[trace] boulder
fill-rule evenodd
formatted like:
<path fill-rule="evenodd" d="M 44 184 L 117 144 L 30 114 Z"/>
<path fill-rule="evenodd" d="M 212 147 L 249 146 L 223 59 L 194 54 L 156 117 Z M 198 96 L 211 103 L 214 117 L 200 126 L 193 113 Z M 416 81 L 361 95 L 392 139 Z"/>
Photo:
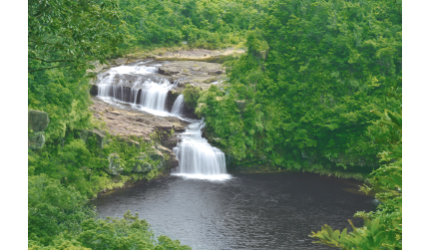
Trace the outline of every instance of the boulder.
<path fill-rule="evenodd" d="M 173 151 L 168 148 L 164 147 L 165 146 L 158 145 L 158 150 L 169 157 L 169 158 L 166 163 L 166 167 L 174 168 L 175 167 L 179 166 L 179 162 L 175 155 Z"/>
<path fill-rule="evenodd" d="M 177 135 L 175 134 L 171 136 L 166 138 L 162 138 L 161 142 L 162 146 L 163 146 L 169 149 L 173 149 L 177 144 L 178 142 Z"/>
<path fill-rule="evenodd" d="M 162 152 L 155 147 L 152 147 L 150 151 L 149 153 L 148 151 L 148 156 L 149 156 L 151 160 L 158 161 L 158 160 L 161 161 L 161 162 L 165 160 L 165 158 L 163 154 L 163 152 Z M 160 147 L 159 145 L 158 147 Z"/>
<path fill-rule="evenodd" d="M 150 171 L 156 168 L 156 165 L 155 167 L 150 164 L 149 163 L 145 161 L 147 157 L 145 153 L 142 153 L 141 156 L 140 155 L 137 159 L 141 162 L 137 162 L 134 167 L 132 171 L 132 172 L 139 173 L 145 173 Z"/>
<path fill-rule="evenodd" d="M 33 132 L 35 133 L 31 133 L 28 137 L 28 147 L 33 150 L 42 148 L 45 143 L 45 141 L 44 132 Z"/>
<path fill-rule="evenodd" d="M 116 65 L 122 65 L 126 64 L 128 59 L 126 58 L 118 58 L 113 60 Z"/>
<path fill-rule="evenodd" d="M 162 170 L 160 169 L 178 167 L 179 163 L 173 151 L 167 148 L 160 145 L 156 145 L 158 146 L 152 148 L 152 149 L 148 154 L 142 153 L 142 155 L 138 158 L 141 162 L 137 162 L 132 172 L 139 173 L 145 173 L 155 169 Z M 159 161 L 159 163 L 155 166 L 145 161 L 149 157 L 153 161 Z"/>
<path fill-rule="evenodd" d="M 109 162 L 109 168 L 105 171 L 109 174 L 115 176 L 119 175 L 122 173 L 123 169 L 120 165 L 120 157 L 115 153 L 111 153 L 108 158 Z"/>
<path fill-rule="evenodd" d="M 47 127 L 49 123 L 49 117 L 47 113 L 45 112 L 40 111 L 36 110 L 29 110 L 28 113 L 28 124 L 32 131 L 35 132 L 40 132 L 44 131 Z"/>
<path fill-rule="evenodd" d="M 98 86 L 96 85 L 91 85 L 90 90 L 90 95 L 95 96 L 99 95 L 98 94 Z"/>
<path fill-rule="evenodd" d="M 79 134 L 79 138 L 83 140 L 86 143 L 88 139 L 88 138 L 95 136 L 97 143 L 100 146 L 98 147 L 103 147 L 105 138 L 105 134 L 104 136 L 101 132 L 94 130 L 78 130 Z"/>
<path fill-rule="evenodd" d="M 159 73 L 164 75 L 171 76 L 177 74 L 179 74 L 182 70 L 181 68 L 176 65 L 171 65 L 169 66 L 163 66 L 159 68 Z"/>

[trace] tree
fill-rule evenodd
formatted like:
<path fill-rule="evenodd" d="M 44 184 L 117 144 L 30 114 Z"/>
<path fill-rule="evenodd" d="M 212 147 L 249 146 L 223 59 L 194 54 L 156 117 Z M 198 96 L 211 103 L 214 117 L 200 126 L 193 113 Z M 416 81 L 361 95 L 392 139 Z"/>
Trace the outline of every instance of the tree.
<path fill-rule="evenodd" d="M 56 68 L 65 68 L 84 69 L 91 68 L 90 62 L 96 60 L 103 60 L 108 56 L 115 52 L 118 44 L 122 42 L 122 35 L 117 31 L 117 26 L 121 17 L 118 7 L 117 0 L 29 0 L 28 5 L 28 43 L 29 73 Z"/>
<path fill-rule="evenodd" d="M 373 167 L 378 167 L 376 153 L 380 151 L 379 146 L 366 137 L 366 130 L 377 117 L 368 111 L 376 108 L 393 110 L 402 101 L 391 96 L 392 89 L 401 93 L 402 56 L 401 51 L 402 25 L 396 6 L 390 1 L 357 1 L 333 0 L 322 1 L 282 0 L 273 2 L 259 29 L 252 30 L 247 39 L 247 54 L 226 66 L 229 79 L 223 87 L 225 91 L 217 94 L 217 101 L 202 107 L 199 111 L 204 115 L 207 122 L 207 131 L 220 139 L 220 144 L 226 146 L 225 150 L 239 160 L 259 160 L 265 158 L 272 164 L 281 168 L 311 170 L 333 169 L 343 171 L 355 168 L 364 173 L 370 173 Z M 233 99 L 241 103 L 240 111 L 237 105 L 224 105 Z M 212 101 L 203 93 L 200 102 Z"/>
<path fill-rule="evenodd" d="M 330 226 L 324 225 L 319 232 L 313 232 L 310 236 L 319 240 L 315 243 L 321 243 L 329 246 L 340 247 L 343 249 L 402 249 L 402 137 L 402 118 L 401 114 L 391 112 L 386 110 L 383 114 L 376 112 L 375 113 L 382 118 L 374 124 L 378 127 L 379 134 L 386 135 L 385 140 L 380 142 L 385 144 L 386 150 L 380 153 L 381 162 L 385 163 L 380 169 L 373 171 L 368 181 L 371 187 L 364 185 L 361 189 L 366 192 L 374 191 L 376 193 L 375 197 L 381 202 L 378 206 L 376 212 L 357 212 L 354 217 L 359 217 L 364 219 L 364 226 L 356 229 L 350 221 L 353 231 L 348 233 L 346 227 L 341 234 L 339 230 L 333 230 Z"/>
<path fill-rule="evenodd" d="M 42 173 L 41 175 L 29 177 L 28 182 L 28 237 L 30 241 L 36 241 L 45 244 L 50 244 L 55 235 L 65 231 L 72 232 L 79 231 L 82 222 L 95 216 L 95 211 L 86 205 L 87 199 L 71 186 L 67 187 L 62 186 L 59 181 L 52 179 Z"/>

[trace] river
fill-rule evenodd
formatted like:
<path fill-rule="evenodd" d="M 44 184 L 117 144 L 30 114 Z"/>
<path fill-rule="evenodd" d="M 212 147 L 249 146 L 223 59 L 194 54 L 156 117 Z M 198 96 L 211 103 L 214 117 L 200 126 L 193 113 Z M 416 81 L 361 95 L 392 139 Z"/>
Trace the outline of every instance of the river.
<path fill-rule="evenodd" d="M 178 145 L 173 149 L 180 165 L 172 170 L 172 175 L 143 185 L 102 195 L 91 202 L 96 206 L 100 217 L 121 217 L 129 209 L 150 223 L 156 235 L 166 235 L 173 239 L 177 239 L 196 250 L 245 249 L 249 250 L 272 249 L 331 249 L 314 243 L 308 236 L 311 232 L 319 230 L 323 224 L 328 224 L 335 229 L 342 229 L 348 226 L 347 219 L 351 219 L 355 212 L 374 210 L 376 206 L 374 198 L 348 191 L 357 188 L 359 183 L 309 174 L 295 173 L 255 174 L 227 174 L 224 152 L 210 144 L 202 135 L 204 120 L 193 120 L 182 115 L 184 97 L 179 94 L 170 111 L 166 106 L 166 98 L 169 91 L 177 87 L 177 82 L 171 83 L 164 77 L 157 74 L 160 64 L 140 62 L 134 64 L 115 67 L 98 75 L 98 97 L 111 104 L 126 103 L 134 109 L 160 116 L 171 116 L 190 122 L 184 133 L 178 134 Z M 357 226 L 362 226 L 361 220 L 354 220 Z"/>
<path fill-rule="evenodd" d="M 239 174 L 228 180 L 222 181 L 213 181 L 190 179 L 172 176 L 128 189 L 106 194 L 92 201 L 101 217 L 121 217 L 129 209 L 150 223 L 156 235 L 166 235 L 198 250 L 245 249 L 249 250 L 274 249 L 333 249 L 321 245 L 312 243 L 313 239 L 307 237 L 311 232 L 319 230 L 325 223 L 336 229 L 342 229 L 348 226 L 348 221 L 356 211 L 369 211 L 375 209 L 374 198 L 348 192 L 348 188 L 356 188 L 359 183 L 309 174 L 293 173 L 277 173 L 275 174 Z M 354 219 L 358 227 L 362 224 L 361 219 Z"/>

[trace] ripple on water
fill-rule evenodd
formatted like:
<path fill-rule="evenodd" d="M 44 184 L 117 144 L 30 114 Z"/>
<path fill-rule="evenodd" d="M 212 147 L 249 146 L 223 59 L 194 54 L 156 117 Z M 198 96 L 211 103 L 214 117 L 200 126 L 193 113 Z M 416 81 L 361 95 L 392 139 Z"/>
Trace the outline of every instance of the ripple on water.
<path fill-rule="evenodd" d="M 101 196 L 92 202 L 96 206 L 101 217 L 120 217 L 129 209 L 148 221 L 156 235 L 166 235 L 198 250 L 241 249 L 253 250 L 270 249 L 332 249 L 312 242 L 308 235 L 313 231 L 318 231 L 325 223 L 337 229 L 348 227 L 347 219 L 351 219 L 355 211 L 369 211 L 375 209 L 374 198 L 345 191 L 343 188 L 350 187 L 344 180 L 322 177 L 316 175 L 283 173 L 284 174 L 257 174 L 235 175 L 224 181 L 212 181 L 173 176 L 143 185 Z M 358 219 L 352 219 L 355 225 L 359 226 L 363 223 Z"/>

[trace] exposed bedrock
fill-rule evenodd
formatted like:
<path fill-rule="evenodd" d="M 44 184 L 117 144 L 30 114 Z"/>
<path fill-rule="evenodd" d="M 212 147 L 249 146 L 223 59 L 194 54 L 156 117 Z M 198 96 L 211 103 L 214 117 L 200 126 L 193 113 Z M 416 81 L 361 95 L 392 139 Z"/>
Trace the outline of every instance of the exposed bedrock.
<path fill-rule="evenodd" d="M 168 79 L 172 82 L 178 81 L 178 86 L 173 90 L 180 93 L 188 84 L 199 87 L 202 89 L 208 89 L 212 83 L 221 81 L 225 79 L 225 71 L 221 64 L 215 63 L 211 63 L 196 61 L 167 61 L 160 67 L 158 73 L 169 77 Z"/>
<path fill-rule="evenodd" d="M 172 150 L 176 143 L 176 134 L 185 131 L 187 123 L 175 117 L 162 117 L 134 110 L 124 105 L 120 107 L 113 106 L 97 98 L 92 98 L 93 103 L 91 107 L 94 117 L 104 123 L 108 132 L 122 137 L 128 142 L 133 143 L 129 138 L 132 136 L 136 136 L 148 141 L 153 140 L 152 135 L 157 134 L 162 144 L 157 146 L 157 150 L 170 157 L 166 161 L 166 166 L 173 167 L 177 167 L 177 160 Z"/>

